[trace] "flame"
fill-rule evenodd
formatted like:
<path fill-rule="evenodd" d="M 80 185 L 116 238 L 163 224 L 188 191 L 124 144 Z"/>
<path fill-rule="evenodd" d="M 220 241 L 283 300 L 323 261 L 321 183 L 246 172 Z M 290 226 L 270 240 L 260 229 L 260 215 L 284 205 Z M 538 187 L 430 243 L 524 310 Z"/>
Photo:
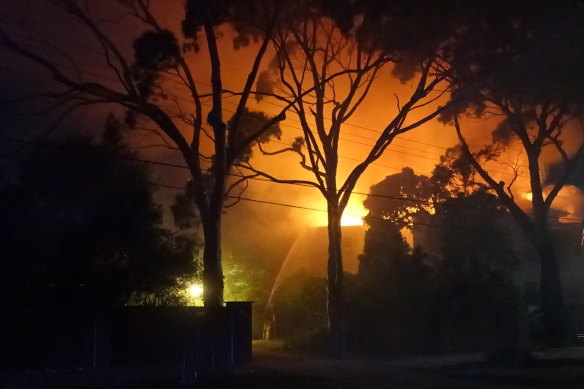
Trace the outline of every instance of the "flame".
<path fill-rule="evenodd" d="M 362 204 L 357 201 L 350 201 L 346 208 L 343 214 L 341 221 L 341 226 L 356 226 L 363 225 L 363 217 L 368 213 L 365 209 Z M 325 212 L 319 212 L 317 215 L 316 213 L 310 223 L 311 226 L 322 227 L 328 225 L 328 214 Z"/>
<path fill-rule="evenodd" d="M 528 192 L 521 194 L 521 197 L 529 201 L 532 201 L 533 198 L 533 194 L 531 192 Z"/>
<path fill-rule="evenodd" d="M 346 211 L 343 215 L 341 221 L 341 226 L 352 226 L 363 225 L 363 217 L 364 215 L 355 214 L 349 211 L 348 212 Z"/>

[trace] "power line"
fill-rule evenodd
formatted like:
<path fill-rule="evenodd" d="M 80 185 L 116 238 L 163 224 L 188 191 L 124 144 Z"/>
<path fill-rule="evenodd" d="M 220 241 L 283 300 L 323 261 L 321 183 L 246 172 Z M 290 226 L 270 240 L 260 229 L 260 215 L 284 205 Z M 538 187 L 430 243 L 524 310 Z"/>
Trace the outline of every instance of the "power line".
<path fill-rule="evenodd" d="M 322 209 L 294 204 L 284 203 L 266 200 L 263 200 L 239 196 L 226 196 L 229 198 L 256 203 L 285 207 L 290 208 L 324 213 L 328 213 L 328 211 Z M 411 221 L 412 222 L 398 223 L 403 225 L 404 227 L 409 226 L 418 226 L 429 227 L 459 231 L 464 231 L 468 232 L 468 230 L 460 228 L 456 228 L 448 225 L 440 224 L 427 223 Z M 184 190 L 181 188 L 176 186 L 154 183 L 150 183 L 151 185 L 174 190 Z M 359 217 L 364 217 L 361 215 L 355 214 L 348 212 L 344 212 L 343 215 Z M 370 215 L 366 215 L 369 217 L 378 220 L 389 220 L 383 218 Z M 471 209 L 481 209 L 479 208 L 468 208 Z M 573 219 L 576 220 L 582 221 L 579 219 Z"/>
<path fill-rule="evenodd" d="M 298 205 L 265 200 L 255 199 L 247 197 L 237 196 L 226 196 L 229 198 L 256 203 L 285 207 L 289 208 L 325 213 L 329 211 L 317 208 Z M 429 223 L 413 222 L 403 223 L 406 225 L 423 226 L 439 228 L 444 228 L 456 230 L 462 230 L 443 225 L 433 224 Z M 182 190 L 184 189 L 176 186 L 154 183 L 148 183 L 151 185 L 167 189 L 178 190 Z M 362 215 L 354 214 L 348 212 L 344 212 L 343 215 L 353 216 L 358 217 L 362 217 Z M 383 220 L 387 220 L 380 217 L 373 217 L 374 219 Z"/>
<path fill-rule="evenodd" d="M 462 205 L 441 203 L 435 204 L 429 201 L 405 197 L 366 193 L 352 190 L 351 194 L 381 198 L 433 206 L 450 207 L 462 209 L 477 210 L 481 210 L 481 208 L 464 206 Z M 106 155 L 113 158 L 129 161 L 144 163 L 161 166 L 189 170 L 189 168 L 185 165 L 157 161 L 135 157 L 130 157 L 119 155 L 102 153 L 102 155 Z M 11 138 L 4 138 L 4 140 L 17 143 L 21 143 L 43 147 L 63 149 L 64 147 L 44 142 L 36 141 L 28 141 Z M 227 176 L 250 179 L 250 180 L 273 183 L 276 183 L 270 179 L 255 177 L 248 177 L 242 174 L 230 173 L 226 173 Z M 320 212 L 327 212 L 327 211 L 314 208 L 282 204 L 287 206 L 310 210 L 317 210 Z M 156 184 L 161 187 L 165 187 L 169 189 L 185 190 L 185 188 L 170 185 Z M 306 187 L 313 187 L 308 185 L 300 183 L 288 183 L 291 185 Z M 563 217 L 562 219 L 582 222 L 583 219 Z M 263 200 L 247 199 L 247 201 L 263 202 Z M 360 215 L 345 213 L 350 216 L 362 216 Z M 551 216 L 547 217 L 554 220 L 559 218 Z M 234 196 L 229 196 L 232 198 L 238 198 L 243 199 L 242 197 Z M 204 172 L 211 172 L 207 169 L 203 169 Z M 74 153 L 75 150 L 68 150 Z"/>
<path fill-rule="evenodd" d="M 440 154 L 429 152 L 425 150 L 421 150 L 407 147 L 394 145 L 393 144 L 385 150 L 387 151 L 429 160 L 434 161 L 437 159 L 423 156 L 404 151 L 400 151 L 397 147 L 422 153 L 438 156 L 440 156 Z M 99 73 L 87 71 L 86 70 L 82 73 L 93 76 L 99 79 L 115 83 L 119 83 L 119 80 Z M 339 139 L 344 142 L 368 146 L 374 146 L 371 144 L 365 143 L 341 137 Z M 32 78 L 32 75 L 28 75 L 21 71 L 17 71 L 4 67 L 0 67 L 2 70 L 27 77 Z M 371 138 L 356 134 L 346 133 L 345 136 L 351 136 L 363 139 L 376 141 L 378 139 Z M 193 104 L 192 101 L 176 95 L 174 97 L 179 100 L 189 104 Z M 282 124 L 285 126 L 301 132 L 301 128 L 287 124 Z M 223 110 L 230 113 L 235 113 L 235 110 L 232 110 L 224 108 Z M 40 81 L 50 81 L 37 76 L 36 79 Z M 57 65 L 65 67 L 70 66 L 62 63 L 56 63 Z M 296 119 L 288 118 L 290 120 L 297 122 L 300 122 Z M 203 105 L 207 105 L 208 103 L 203 102 Z M 187 92 L 186 88 L 183 92 Z M 199 82 L 199 83 L 203 84 L 205 83 Z M 231 103 L 226 101 L 225 103 Z"/>
<path fill-rule="evenodd" d="M 386 151 L 406 155 L 412 156 L 429 160 L 436 161 L 436 158 L 431 158 L 416 154 L 413 154 L 409 152 L 398 150 L 395 146 L 387 148 Z M 20 71 L 15 71 L 15 70 L 0 66 L 0 69 L 9 72 L 31 78 L 34 78 L 38 81 L 50 81 L 50 79 L 44 79 L 40 77 L 30 75 Z M 365 143 L 340 137 L 340 141 L 367 146 L 372 146 L 372 144 Z M 117 82 L 118 80 L 112 78 L 106 78 L 96 73 L 84 72 L 87 74 L 97 76 L 103 80 Z M 417 152 L 431 154 L 431 155 L 440 156 L 439 154 L 428 152 L 424 150 L 421 150 L 400 146 L 405 149 L 412 150 Z M 369 140 L 377 140 L 375 139 L 361 136 L 354 134 L 347 133 L 346 135 L 353 136 Z M 301 132 L 301 128 L 287 124 L 282 124 L 285 126 Z M 180 100 L 192 104 L 192 101 L 182 98 L 179 96 L 174 96 Z M 223 110 L 230 113 L 234 113 L 236 111 L 224 108 Z M 170 147 L 171 149 L 178 150 L 176 147 Z M 204 101 L 202 105 L 207 105 Z"/>
<path fill-rule="evenodd" d="M 102 61 L 104 53 L 94 49 L 66 40 L 60 39 L 59 42 L 68 44 L 76 48 L 98 55 Z M 446 147 L 438 146 L 430 143 L 409 139 L 399 135 L 396 139 L 446 150 Z M 165 74 L 165 79 L 176 83 L 185 88 L 182 92 L 188 92 L 188 88 L 182 80 L 178 80 L 168 77 L 178 77 L 178 75 L 170 74 Z M 380 134 L 384 132 L 362 126 L 345 122 L 343 125 L 360 129 Z M 422 156 L 401 152 L 388 147 L 387 151 L 433 160 L 435 159 Z M 94 75 L 117 83 L 119 80 L 99 74 L 93 73 Z M 413 149 L 401 146 L 403 148 L 438 156 L 442 155 L 422 150 Z M 281 108 L 286 107 L 277 103 L 266 100 L 263 102 Z M 378 140 L 376 139 L 348 133 L 346 135 L 358 137 L 363 139 Z M 341 140 L 367 146 L 373 145 L 353 141 L 341 138 Z M 515 176 L 513 173 L 490 170 L 493 172 Z M 192 104 L 193 102 L 178 96 L 174 96 L 178 99 L 186 102 Z M 211 84 L 200 81 L 196 82 L 211 88 Z M 18 29 L 21 27 L 13 23 L 7 23 Z M 90 63 L 93 67 L 95 63 L 81 60 L 81 62 Z M 17 32 L 20 34 L 27 34 L 21 29 Z M 290 126 L 289 127 L 302 131 L 301 128 Z M 325 117 L 324 119 L 331 121 L 331 118 Z M 521 179 L 529 179 L 525 177 L 517 177 Z M 289 119 L 301 123 L 296 119 Z M 521 167 L 528 168 L 528 166 L 521 165 Z M 24 37 L 29 40 L 32 38 Z"/>
<path fill-rule="evenodd" d="M 98 55 L 102 60 L 104 54 L 94 49 L 68 41 L 60 39 L 60 41 L 68 44 L 76 48 L 84 50 Z M 435 161 L 435 158 L 431 158 L 402 151 L 396 150 L 396 145 L 393 144 L 385 151 L 398 153 L 428 160 Z M 118 83 L 120 81 L 110 76 L 104 75 L 100 73 L 84 71 L 84 73 L 112 82 Z M 447 149 L 443 147 L 424 142 L 416 141 L 400 137 L 396 137 L 397 140 L 403 140 L 438 148 L 443 149 Z M 365 127 L 348 123 L 344 123 L 345 126 L 353 127 L 381 134 L 382 132 Z M 370 144 L 356 141 L 340 137 L 341 141 L 367 146 L 373 146 Z M 421 150 L 400 146 L 405 149 L 413 150 L 417 152 L 426 153 L 431 155 L 440 156 L 440 154 L 429 152 L 425 150 Z M 346 135 L 371 140 L 377 140 L 365 136 L 348 133 Z M 192 105 L 194 103 L 190 100 L 174 95 L 177 99 Z M 266 100 L 265 103 L 276 106 L 280 108 L 284 108 L 284 106 Z M 516 174 L 499 171 L 491 170 L 492 172 L 514 176 Z M 169 78 L 164 78 L 175 82 L 186 88 L 183 82 Z M 75 61 L 83 62 L 95 67 L 95 63 L 77 59 Z M 58 63 L 58 66 L 71 67 L 71 64 L 66 64 Z M 299 127 L 285 125 L 296 130 L 303 131 Z M 204 82 L 198 81 L 199 84 L 210 86 L 210 84 Z M 288 119 L 299 123 L 299 119 Z M 233 113 L 236 111 L 230 110 L 225 111 Z M 181 92 L 188 92 L 188 89 L 185 89 Z M 528 179 L 525 177 L 517 177 L 521 179 Z M 21 34 L 24 32 L 20 31 L 17 33 Z M 32 38 L 24 37 L 29 40 Z M 324 119 L 331 120 L 329 117 Z M 176 76 L 169 74 L 167 76 Z"/>
<path fill-rule="evenodd" d="M 434 161 L 436 159 L 425 156 L 397 150 L 393 147 L 390 146 L 385 150 L 389 152 L 393 152 L 414 157 Z M 59 40 L 74 46 L 99 55 L 102 60 L 103 58 L 103 53 L 85 46 L 73 43 L 69 41 Z M 98 73 L 85 71 L 85 73 L 92 75 L 99 78 L 118 83 L 120 80 Z M 508 175 L 518 179 L 528 180 L 528 177 L 518 176 L 516 174 L 490 169 L 492 170 L 486 170 L 490 173 L 496 173 Z M 352 140 L 341 137 L 340 140 L 346 142 L 370 147 L 372 144 Z M 380 134 L 383 132 L 378 131 L 362 126 L 355 125 L 348 123 L 344 123 L 344 125 L 370 131 Z M 423 153 L 439 156 L 439 154 L 433 153 L 423 150 L 408 148 L 408 149 Z M 358 137 L 363 139 L 374 140 L 375 139 L 349 133 L 345 135 Z M 427 143 L 416 141 L 411 141 L 413 142 L 443 149 L 445 148 Z M 373 165 L 386 167 L 392 169 L 399 170 L 399 168 L 392 167 L 381 165 L 376 163 L 372 163 Z M 175 96 L 176 98 L 189 103 L 192 104 L 192 101 L 182 98 L 179 96 Z M 282 108 L 285 107 L 272 102 L 266 101 L 266 103 Z M 289 125 L 285 125 L 296 130 L 302 131 L 300 128 Z M 184 84 L 177 80 L 173 81 L 184 86 Z M 341 156 L 341 158 L 348 159 L 353 159 L 349 157 Z M 198 83 L 209 86 L 209 84 L 202 82 Z M 72 65 L 58 64 L 61 66 L 70 66 Z M 232 110 L 225 110 L 228 112 L 235 112 Z M 88 61 L 80 61 L 82 62 L 89 63 Z M 22 30 L 18 32 L 22 35 Z M 96 63 L 91 63 L 92 67 Z M 25 36 L 25 39 L 31 39 Z M 399 140 L 404 138 L 395 138 Z M 331 120 L 330 118 L 326 118 L 324 119 Z M 167 78 L 169 80 L 173 79 Z"/>
<path fill-rule="evenodd" d="M 76 48 L 84 50 L 98 55 L 102 60 L 104 54 L 94 49 L 67 41 L 60 38 L 59 42 L 68 44 Z M 184 88 L 181 92 L 188 92 L 187 86 L 181 81 L 168 77 L 178 77 L 177 75 L 171 74 L 165 74 L 165 79 L 174 82 Z M 88 74 L 99 78 L 118 83 L 120 81 L 112 77 L 93 72 L 83 71 Z M 413 140 L 401 137 L 395 139 L 411 142 L 441 149 L 447 149 L 443 147 L 427 143 Z M 383 132 L 361 126 L 348 123 L 343 123 L 345 126 L 357 128 L 380 134 Z M 439 156 L 440 154 L 433 153 L 423 150 L 412 149 L 405 146 L 400 146 L 404 148 Z M 267 104 L 273 105 L 280 108 L 285 108 L 285 106 L 277 104 L 278 103 L 267 101 L 263 101 Z M 76 61 L 94 66 L 97 64 L 84 60 L 76 59 Z M 355 134 L 345 134 L 348 135 L 371 140 L 377 140 L 373 138 L 370 138 Z M 210 87 L 212 86 L 209 83 L 198 81 L 196 83 Z M 180 100 L 192 104 L 192 101 L 176 96 Z M 71 65 L 59 63 L 60 66 L 70 67 Z M 290 119 L 290 120 L 298 122 L 300 120 Z M 292 128 L 300 130 L 297 126 Z M 17 33 L 22 34 L 22 30 Z M 330 118 L 324 118 L 330 121 Z M 25 37 L 26 40 L 31 38 Z M 351 142 L 349 139 L 345 141 Z"/>
<path fill-rule="evenodd" d="M 294 205 L 241 197 L 236 197 L 242 200 L 266 204 L 276 205 L 321 212 L 327 212 L 327 211 L 309 207 Z M 146 163 L 175 168 L 188 169 L 186 166 L 182 165 L 136 158 L 123 158 L 139 162 Z M 379 197 L 396 200 L 410 201 L 429 204 L 420 200 L 362 193 L 358 192 L 351 192 L 354 194 Z M 396 139 L 446 150 L 446 148 L 428 143 L 400 137 Z M 435 161 L 435 159 L 424 156 L 388 148 L 387 151 Z M 383 132 L 362 126 L 349 123 L 344 123 L 345 126 L 357 128 L 379 134 Z M 117 83 L 119 80 L 96 73 L 92 72 L 84 71 L 84 73 Z M 351 143 L 367 146 L 373 145 L 356 141 L 344 138 L 340 138 L 340 140 Z M 180 81 L 165 76 L 165 80 L 176 83 L 186 88 L 186 86 Z M 347 133 L 346 135 L 368 140 L 377 140 L 369 137 Z M 423 153 L 439 156 L 438 154 L 422 150 L 413 149 L 402 146 L 404 149 L 408 149 Z M 103 55 L 96 50 L 92 50 L 82 45 L 75 45 L 79 48 Z M 182 188 L 174 187 L 166 185 L 157 184 L 157 186 L 173 189 L 182 190 Z M 267 103 L 281 108 L 285 107 L 272 102 L 265 101 Z M 192 104 L 192 101 L 175 96 L 178 99 Z M 269 180 L 252 178 L 260 181 L 273 182 Z M 243 175 L 227 174 L 236 177 L 244 177 Z M 397 168 L 380 165 L 392 169 L 400 170 Z M 437 225 L 432 225 L 428 224 L 428 226 L 437 227 L 444 227 Z M 341 158 L 353 159 L 353 158 L 341 156 Z M 512 174 L 498 171 L 498 173 L 505 174 Z M 289 126 L 298 130 L 302 130 L 296 127 Z M 25 73 L 19 72 L 22 76 Z M 575 221 L 581 219 L 571 219 Z M 199 83 L 205 85 L 205 83 Z M 330 118 L 324 118 L 330 120 Z"/>
<path fill-rule="evenodd" d="M 390 147 L 385 151 L 392 152 L 404 155 L 407 155 L 436 162 L 434 158 L 424 156 L 396 150 Z M 370 165 L 383 167 L 398 171 L 402 170 L 399 168 L 386 165 L 376 162 L 372 162 Z M 367 146 L 372 146 L 371 144 L 355 141 L 348 140 L 344 138 L 340 138 L 340 140 L 351 143 L 356 144 Z M 492 170 L 487 170 L 488 172 L 493 173 L 498 173 L 513 176 L 515 174 L 500 171 Z M 356 161 L 360 161 L 359 159 L 346 156 L 342 155 L 339 155 L 340 158 L 352 160 Z M 11 70 L 4 67 L 0 67 L 2 69 L 15 73 L 25 75 L 25 73 L 20 72 Z M 48 81 L 48 80 L 37 77 L 30 75 L 26 75 L 31 78 L 35 78 L 40 81 Z M 287 124 L 283 124 L 286 126 L 301 131 L 301 129 Z M 225 112 L 235 113 L 235 110 L 224 109 Z M 516 178 L 526 180 L 530 178 L 526 177 L 519 176 Z M 176 147 L 170 146 L 169 149 L 176 150 L 180 150 Z M 271 142 L 284 144 L 289 147 L 289 145 L 282 142 L 274 141 Z M 421 152 L 425 151 L 419 150 Z"/>
<path fill-rule="evenodd" d="M 425 156 L 397 150 L 393 147 L 388 147 L 386 151 L 415 157 L 433 161 L 436 162 L 436 159 Z M 529 179 L 528 177 L 516 176 L 516 174 L 504 172 L 496 170 L 486 170 L 491 173 L 498 173 L 507 175 L 526 180 Z M 115 82 L 119 82 L 119 80 L 96 73 L 87 73 L 102 79 Z M 371 144 L 351 140 L 340 137 L 340 140 L 346 142 L 366 146 L 374 146 Z M 352 125 L 345 123 L 346 125 L 368 130 L 381 134 L 381 132 L 366 128 L 365 127 Z M 372 165 L 381 166 L 396 170 L 401 170 L 398 168 L 379 164 L 374 162 Z M 408 149 L 439 156 L 439 154 L 427 152 L 427 151 L 408 148 Z M 361 136 L 353 134 L 346 134 L 346 135 L 358 137 L 365 139 L 376 140 L 371 138 Z M 288 124 L 283 125 L 302 132 L 302 129 Z M 177 96 L 175 97 L 192 105 L 192 101 Z M 87 48 L 87 50 L 103 55 L 101 52 Z M 353 158 L 342 156 L 339 157 L 346 159 L 358 160 Z M 223 109 L 226 111 L 232 113 L 236 112 L 233 110 Z M 26 74 L 22 72 L 15 72 L 24 76 Z M 422 142 L 416 142 L 419 143 L 434 146 L 436 146 Z M 168 147 L 171 149 L 178 150 L 176 147 Z M 282 108 L 284 107 L 273 103 L 272 104 Z M 69 66 L 65 64 L 59 64 L 62 66 Z M 2 68 L 5 70 L 11 71 L 4 67 Z M 36 77 L 38 81 L 41 78 Z M 298 122 L 300 121 L 298 120 L 291 119 Z M 76 46 L 81 47 L 81 44 Z M 206 106 L 205 102 L 202 103 Z M 28 77 L 32 77 L 29 74 Z M 199 83 L 206 84 L 201 82 Z"/>

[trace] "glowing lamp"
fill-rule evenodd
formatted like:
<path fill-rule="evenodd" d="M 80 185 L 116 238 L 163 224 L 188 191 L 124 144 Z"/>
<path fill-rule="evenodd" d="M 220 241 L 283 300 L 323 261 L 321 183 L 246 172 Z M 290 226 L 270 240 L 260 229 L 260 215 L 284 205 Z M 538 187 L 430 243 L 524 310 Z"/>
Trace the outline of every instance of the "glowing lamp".
<path fill-rule="evenodd" d="M 198 284 L 191 284 L 188 288 L 188 292 L 191 297 L 197 298 L 203 295 L 203 289 L 202 285 Z"/>

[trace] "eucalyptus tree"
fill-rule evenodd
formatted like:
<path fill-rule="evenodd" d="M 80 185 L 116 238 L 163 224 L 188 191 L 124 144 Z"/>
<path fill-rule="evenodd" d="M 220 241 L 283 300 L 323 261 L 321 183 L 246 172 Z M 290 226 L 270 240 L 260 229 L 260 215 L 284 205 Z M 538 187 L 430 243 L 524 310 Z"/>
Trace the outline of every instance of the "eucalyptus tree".
<path fill-rule="evenodd" d="M 467 9 L 464 23 L 446 59 L 454 70 L 449 75 L 453 98 L 458 100 L 442 118 L 454 124 L 462 152 L 483 180 L 507 208 L 539 255 L 541 275 L 540 282 L 541 305 L 544 315 L 544 324 L 547 337 L 554 342 L 563 341 L 565 334 L 565 318 L 560 265 L 551 235 L 550 211 L 554 202 L 578 162 L 584 155 L 583 101 L 581 90 L 584 80 L 583 56 L 584 32 L 581 21 L 584 16 L 584 5 L 577 1 L 554 2 L 548 1 L 518 1 L 509 3 L 504 1 L 476 2 L 474 9 Z M 492 142 L 478 150 L 468 143 L 463 127 L 472 123 L 472 118 L 483 120 L 489 118 L 493 124 Z M 498 179 L 484 164 L 490 161 L 502 161 L 511 148 L 519 148 L 525 156 L 525 165 L 513 163 L 513 176 L 506 182 Z M 518 200 L 517 184 L 522 173 L 527 173 L 531 210 L 522 209 Z M 555 165 L 554 178 L 546 184 L 546 161 L 558 161 Z M 461 120 L 461 115 L 466 115 L 468 120 Z"/>
<path fill-rule="evenodd" d="M 258 170 L 249 161 L 241 165 L 253 173 L 281 183 L 306 185 L 319 191 L 327 203 L 328 221 L 328 263 L 327 267 L 328 325 L 335 351 L 339 355 L 343 354 L 344 311 L 341 219 L 355 186 L 368 167 L 379 158 L 395 138 L 432 120 L 444 109 L 437 102 L 447 91 L 447 87 L 439 89 L 448 71 L 440 56 L 449 19 L 437 20 L 423 16 L 421 12 L 403 2 L 389 4 L 364 1 L 331 2 L 307 0 L 295 3 L 293 8 L 287 9 L 272 35 L 272 43 L 276 53 L 269 70 L 258 77 L 258 98 L 275 98 L 291 108 L 300 123 L 301 133 L 288 148 L 274 151 L 261 150 L 270 155 L 290 152 L 298 154 L 300 165 L 311 175 L 312 179 L 279 179 L 274 172 Z M 339 164 L 339 145 L 348 121 L 361 111 L 372 88 L 382 82 L 379 76 L 382 69 L 392 69 L 392 81 L 386 81 L 385 87 L 390 88 L 395 84 L 411 82 L 413 92 L 403 101 L 399 99 L 386 102 L 395 106 L 394 112 L 383 112 L 381 116 L 388 116 L 386 123 L 378 128 L 378 136 L 365 156 L 344 177 Z M 410 114 L 423 107 L 431 109 L 411 120 Z M 422 33 L 418 36 L 414 32 L 416 27 Z"/>
<path fill-rule="evenodd" d="M 51 0 L 41 4 L 53 6 L 63 23 L 78 26 L 93 39 L 94 49 L 101 53 L 104 72 L 108 72 L 108 80 L 97 77 L 81 65 L 79 52 L 73 48 L 68 51 L 66 46 L 55 48 L 48 37 L 34 37 L 46 43 L 42 49 L 21 38 L 5 25 L 0 26 L 0 44 L 15 55 L 38 66 L 51 76 L 56 89 L 39 91 L 38 95 L 53 100 L 53 104 L 63 107 L 61 119 L 78 108 L 103 104 L 114 104 L 127 111 L 126 123 L 160 135 L 167 147 L 176 149 L 186 164 L 192 180 L 189 186 L 200 217 L 204 235 L 203 274 L 205 305 L 213 307 L 223 304 L 223 275 L 221 261 L 221 219 L 226 198 L 230 198 L 230 191 L 237 185 L 229 185 L 228 181 L 234 163 L 249 154 L 250 145 L 270 132 L 275 133 L 287 107 L 274 117 L 253 121 L 254 127 L 246 126 L 244 117 L 249 114 L 247 103 L 280 13 L 280 2 L 216 0 L 187 0 L 183 20 L 176 20 L 176 25 L 164 26 L 151 7 L 157 2 L 146 0 L 109 0 L 108 9 L 122 8 L 125 33 L 110 28 L 112 17 L 104 18 L 95 7 L 103 9 L 104 3 L 95 4 L 74 0 Z M 245 46 L 254 51 L 247 76 L 236 101 L 235 111 L 229 120 L 225 119 L 222 53 L 230 46 L 221 44 L 219 27 L 229 23 L 235 32 L 234 50 Z M 136 20 L 140 26 L 133 44 L 133 59 L 124 49 L 123 43 Z M 211 72 L 202 71 L 192 58 L 196 55 L 207 57 L 208 64 L 201 66 Z M 181 91 L 170 90 L 166 80 L 171 77 L 179 81 Z M 205 81 L 210 85 L 210 91 L 203 93 Z M 209 98 L 210 108 L 205 108 Z"/>

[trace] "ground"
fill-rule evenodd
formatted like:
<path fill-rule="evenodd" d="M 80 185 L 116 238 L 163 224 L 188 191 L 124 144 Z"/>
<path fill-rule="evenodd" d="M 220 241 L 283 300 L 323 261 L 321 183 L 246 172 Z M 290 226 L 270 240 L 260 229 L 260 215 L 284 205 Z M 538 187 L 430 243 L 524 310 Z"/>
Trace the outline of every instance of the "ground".
<path fill-rule="evenodd" d="M 386 360 L 350 360 L 340 361 L 318 357 L 295 354 L 284 348 L 280 342 L 255 342 L 254 347 L 254 363 L 227 372 L 219 371 L 199 378 L 191 387 L 206 389 L 244 389 L 291 388 L 314 389 L 417 388 L 474 388 L 479 389 L 502 388 L 584 388 L 584 347 L 548 350 L 536 354 L 536 361 L 533 366 L 524 368 L 512 368 L 484 364 L 482 354 L 463 354 L 444 356 L 432 356 Z M 86 370 L 26 372 L 0 375 L 0 388 L 16 389 L 64 388 L 81 389 L 113 388 L 118 389 L 171 389 L 180 387 L 173 371 L 149 369 L 145 370 Z"/>

